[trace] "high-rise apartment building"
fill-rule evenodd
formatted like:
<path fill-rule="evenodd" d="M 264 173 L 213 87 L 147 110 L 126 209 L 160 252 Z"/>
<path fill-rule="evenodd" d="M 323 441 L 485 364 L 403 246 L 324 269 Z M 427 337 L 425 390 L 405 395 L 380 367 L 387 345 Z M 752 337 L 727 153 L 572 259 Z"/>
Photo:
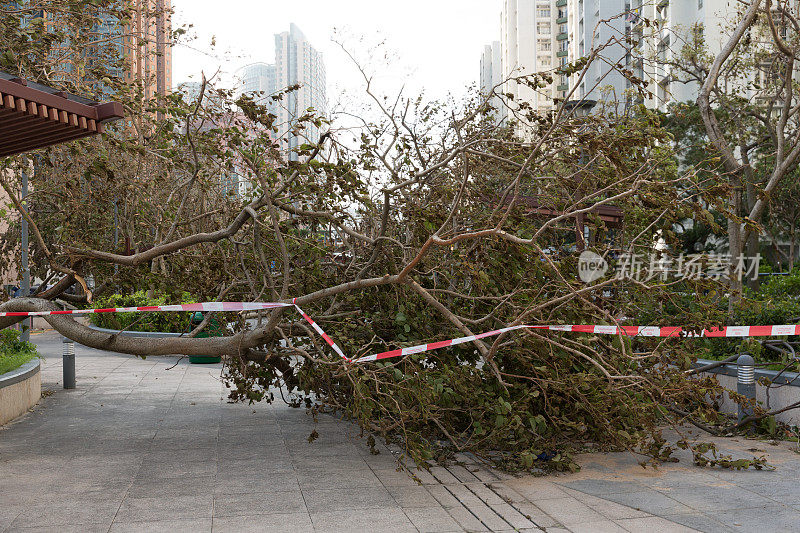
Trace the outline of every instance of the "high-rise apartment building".
<path fill-rule="evenodd" d="M 636 43 L 633 53 L 632 67 L 635 75 L 650 82 L 652 95 L 645 99 L 645 104 L 649 107 L 665 110 L 669 104 L 676 102 L 694 101 L 697 97 L 699 88 L 696 82 L 682 82 L 680 73 L 673 70 L 669 65 L 679 58 L 683 47 L 693 42 L 691 34 L 694 28 L 702 28 L 705 44 L 711 54 L 719 52 L 725 37 L 723 26 L 727 16 L 735 10 L 735 3 L 728 0 L 662 0 L 658 2 L 649 2 L 641 0 L 632 0 L 629 29 Z M 643 24 L 643 19 L 658 21 L 658 29 Z"/>
<path fill-rule="evenodd" d="M 306 123 L 301 132 L 295 133 L 293 129 L 300 117 L 309 112 L 322 116 L 327 112 L 326 89 L 326 72 L 322 55 L 313 47 L 302 32 L 295 24 L 291 24 L 289 31 L 275 35 L 275 64 L 255 63 L 242 68 L 239 73 L 240 81 L 240 90 L 244 93 L 265 93 L 256 95 L 265 104 L 272 108 L 277 117 L 277 125 L 279 129 L 279 137 L 290 159 L 296 159 L 296 150 L 302 144 L 318 142 L 321 132 L 315 125 Z M 275 102 L 265 97 L 278 91 L 295 85 L 299 86 L 298 90 L 289 91 L 280 101 Z"/>
<path fill-rule="evenodd" d="M 486 45 L 481 59 L 481 65 L 480 86 L 481 94 L 488 95 L 493 93 L 502 92 L 503 73 L 502 71 L 501 46 L 499 41 L 495 41 L 489 45 Z M 504 117 L 505 109 L 498 97 L 495 96 L 490 99 L 489 103 L 495 108 L 495 117 L 500 121 Z"/>
<path fill-rule="evenodd" d="M 541 111 L 552 109 L 554 98 L 577 100 L 583 99 L 626 104 L 635 100 L 626 93 L 634 84 L 619 70 L 626 69 L 648 82 L 653 94 L 643 99 L 647 107 L 665 109 L 671 102 L 695 100 L 698 88 L 695 83 L 684 83 L 668 65 L 679 56 L 695 28 L 702 28 L 706 45 L 713 54 L 719 49 L 723 38 L 722 25 L 725 17 L 732 9 L 731 0 L 505 0 L 501 16 L 501 65 L 499 69 L 505 82 L 503 92 L 512 94 L 516 102 L 522 101 Z M 587 55 L 601 46 L 600 57 L 592 63 L 584 76 L 560 74 L 554 70 Z M 554 81 L 550 86 L 536 90 L 512 80 L 517 76 L 553 70 Z M 481 84 L 487 75 L 485 49 L 481 63 Z M 658 22 L 658 26 L 644 24 L 644 19 Z"/>
<path fill-rule="evenodd" d="M 141 83 L 145 98 L 150 98 L 156 95 L 164 95 L 170 92 L 172 85 L 171 34 L 171 0 L 132 0 L 132 20 L 125 32 L 127 34 L 124 51 L 129 65 L 125 81 Z"/>
<path fill-rule="evenodd" d="M 271 106 L 272 100 L 268 97 L 278 90 L 277 80 L 276 65 L 258 62 L 246 66 L 241 69 L 239 73 L 240 79 L 240 88 L 242 93 L 247 93 L 253 95 L 258 102 Z"/>
<path fill-rule="evenodd" d="M 526 102 L 535 109 L 544 110 L 552 108 L 553 87 L 535 90 L 524 84 L 517 83 L 513 78 L 551 70 L 556 63 L 555 33 L 558 27 L 556 23 L 559 13 L 556 4 L 564 0 L 504 0 L 501 16 L 501 45 L 502 79 L 506 81 L 503 93 L 513 94 L 515 102 Z"/>
<path fill-rule="evenodd" d="M 567 76 L 559 75 L 558 98 L 601 100 L 612 102 L 625 102 L 625 91 L 631 86 L 620 70 L 627 67 L 629 46 L 623 40 L 626 34 L 626 14 L 629 10 L 629 0 L 560 0 L 564 5 L 565 12 L 556 38 L 559 42 L 559 50 L 565 49 L 567 53 L 560 58 L 559 64 L 564 65 L 587 55 L 594 48 L 601 48 L 598 59 L 591 63 L 582 80 L 578 81 L 579 75 Z"/>
<path fill-rule="evenodd" d="M 139 84 L 144 97 L 148 99 L 156 95 L 167 95 L 171 90 L 172 82 L 171 27 L 171 0 L 126 0 L 130 18 L 124 21 L 106 11 L 98 10 L 99 19 L 92 31 L 94 43 L 82 51 L 80 57 L 64 56 L 55 76 L 84 83 L 93 83 L 103 92 L 103 82 L 88 77 L 86 68 L 92 66 L 98 61 L 117 57 L 122 59 L 122 68 L 111 68 L 110 74 L 130 84 Z M 63 14 L 57 12 L 51 13 L 43 11 L 41 15 L 51 30 L 68 24 Z"/>

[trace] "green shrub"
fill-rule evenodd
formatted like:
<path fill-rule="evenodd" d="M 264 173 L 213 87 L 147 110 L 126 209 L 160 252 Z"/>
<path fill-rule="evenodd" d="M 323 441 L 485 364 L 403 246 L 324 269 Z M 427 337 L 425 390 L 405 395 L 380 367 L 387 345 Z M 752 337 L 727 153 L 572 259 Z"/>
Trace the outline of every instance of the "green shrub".
<path fill-rule="evenodd" d="M 794 269 L 791 274 L 784 276 L 775 276 L 764 279 L 757 291 L 746 290 L 745 297 L 734 310 L 729 324 L 741 326 L 794 324 L 800 323 L 800 269 Z M 763 350 L 756 338 L 734 339 L 714 339 L 706 338 L 702 341 L 707 353 L 701 357 L 716 359 L 722 359 L 737 353 L 749 353 L 759 362 L 770 362 L 781 358 L 778 354 L 769 350 Z M 799 336 L 786 336 L 787 340 L 797 341 Z"/>
<path fill-rule="evenodd" d="M 783 299 L 796 299 L 800 298 L 800 268 L 795 268 L 789 275 L 783 276 L 772 276 L 763 280 L 759 289 L 756 294 L 762 297 L 771 297 Z"/>
<path fill-rule="evenodd" d="M 191 331 L 190 318 L 191 312 L 146 312 L 144 313 L 101 313 L 89 315 L 90 322 L 96 326 L 116 330 L 182 333 Z M 142 290 L 129 295 L 122 295 L 116 294 L 94 301 L 94 308 L 137 307 L 192 303 L 196 303 L 196 299 L 187 292 L 180 293 L 180 298 L 169 297 L 165 295 L 157 295 L 153 298 L 148 298 L 146 291 Z"/>
<path fill-rule="evenodd" d="M 35 358 L 39 356 L 35 345 L 29 342 L 21 341 L 19 331 L 8 328 L 0 331 L 0 375 L 12 371 Z"/>

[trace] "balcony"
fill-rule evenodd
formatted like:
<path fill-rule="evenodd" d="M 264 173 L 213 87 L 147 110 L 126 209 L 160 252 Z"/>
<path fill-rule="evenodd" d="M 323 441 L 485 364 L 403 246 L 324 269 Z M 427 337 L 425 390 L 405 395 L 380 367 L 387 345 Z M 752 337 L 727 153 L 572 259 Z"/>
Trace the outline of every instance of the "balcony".
<path fill-rule="evenodd" d="M 568 50 L 562 50 L 557 52 L 557 57 L 563 57 L 568 55 Z"/>
<path fill-rule="evenodd" d="M 569 89 L 568 84 L 561 84 L 556 87 L 557 91 L 566 91 Z"/>
<path fill-rule="evenodd" d="M 557 40 L 560 41 L 566 40 L 568 38 L 568 34 L 564 32 L 565 33 L 559 33 L 556 37 Z"/>
<path fill-rule="evenodd" d="M 557 24 L 567 23 L 568 19 L 567 15 L 563 17 L 557 18 L 556 21 Z"/>
<path fill-rule="evenodd" d="M 557 0 L 556 5 L 556 7 L 563 7 L 567 5 L 567 0 Z"/>

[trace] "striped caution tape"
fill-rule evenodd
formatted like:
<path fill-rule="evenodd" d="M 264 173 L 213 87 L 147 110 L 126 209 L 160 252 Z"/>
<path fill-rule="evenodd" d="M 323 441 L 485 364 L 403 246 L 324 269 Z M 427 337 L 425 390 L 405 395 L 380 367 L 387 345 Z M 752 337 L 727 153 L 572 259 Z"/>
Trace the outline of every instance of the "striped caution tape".
<path fill-rule="evenodd" d="M 265 310 L 290 307 L 294 307 L 313 328 L 340 357 L 348 362 L 352 361 L 320 326 L 296 304 L 296 297 L 291 304 L 279 302 L 209 302 L 153 306 L 65 310 L 49 311 L 12 312 L 0 312 L 0 317 L 24 317 L 58 315 L 80 315 L 100 313 L 152 312 L 231 312 Z"/>
<path fill-rule="evenodd" d="M 339 356 L 347 362 L 352 362 L 352 359 L 345 355 L 341 349 L 333 340 L 330 336 L 326 334 L 322 328 L 308 315 L 297 305 L 293 304 L 296 309 L 302 316 L 326 342 Z M 292 301 L 296 301 L 296 298 Z"/>
<path fill-rule="evenodd" d="M 356 363 L 367 362 L 415 354 L 473 341 L 520 329 L 534 329 L 567 332 L 648 337 L 755 337 L 767 336 L 800 335 L 800 325 L 742 326 L 732 326 L 694 331 L 678 327 L 628 326 L 582 325 L 517 325 L 474 335 L 383 352 L 355 359 Z"/>
<path fill-rule="evenodd" d="M 282 303 L 258 303 L 236 302 L 205 302 L 203 303 L 196 303 L 156 306 L 147 306 L 112 308 L 84 309 L 49 311 L 17 312 L 0 312 L 0 317 L 18 317 L 60 315 L 77 315 L 99 313 L 144 312 L 153 312 L 157 311 L 170 312 L 178 312 L 185 311 L 194 312 L 198 311 L 205 312 L 218 311 L 222 312 L 229 311 L 247 311 L 271 309 L 293 306 L 292 304 Z"/>
<path fill-rule="evenodd" d="M 517 325 L 468 336 L 387 351 L 355 359 L 349 358 L 325 331 L 297 305 L 295 297 L 291 303 L 271 302 L 209 302 L 171 305 L 49 311 L 15 312 L 0 312 L 0 317 L 20 317 L 58 315 L 78 315 L 96 313 L 139 312 L 230 312 L 263 310 L 294 307 L 311 326 L 340 357 L 347 362 L 361 363 L 421 353 L 477 340 L 517 330 L 528 329 L 627 336 L 632 337 L 704 337 L 714 338 L 800 335 L 800 325 L 734 326 L 706 329 L 698 331 L 677 327 L 634 326 L 580 325 Z"/>

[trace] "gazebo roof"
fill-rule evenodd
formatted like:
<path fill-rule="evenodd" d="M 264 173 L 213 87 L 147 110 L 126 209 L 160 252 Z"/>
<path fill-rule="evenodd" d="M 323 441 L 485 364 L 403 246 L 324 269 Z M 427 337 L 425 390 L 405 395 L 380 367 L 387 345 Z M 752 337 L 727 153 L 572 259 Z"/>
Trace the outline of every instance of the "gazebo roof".
<path fill-rule="evenodd" d="M 11 155 L 64 142 L 102 133 L 104 122 L 117 120 L 123 117 L 123 106 L 117 102 L 100 103 L 75 95 L 59 91 L 49 87 L 12 76 L 0 71 L 0 157 Z"/>

